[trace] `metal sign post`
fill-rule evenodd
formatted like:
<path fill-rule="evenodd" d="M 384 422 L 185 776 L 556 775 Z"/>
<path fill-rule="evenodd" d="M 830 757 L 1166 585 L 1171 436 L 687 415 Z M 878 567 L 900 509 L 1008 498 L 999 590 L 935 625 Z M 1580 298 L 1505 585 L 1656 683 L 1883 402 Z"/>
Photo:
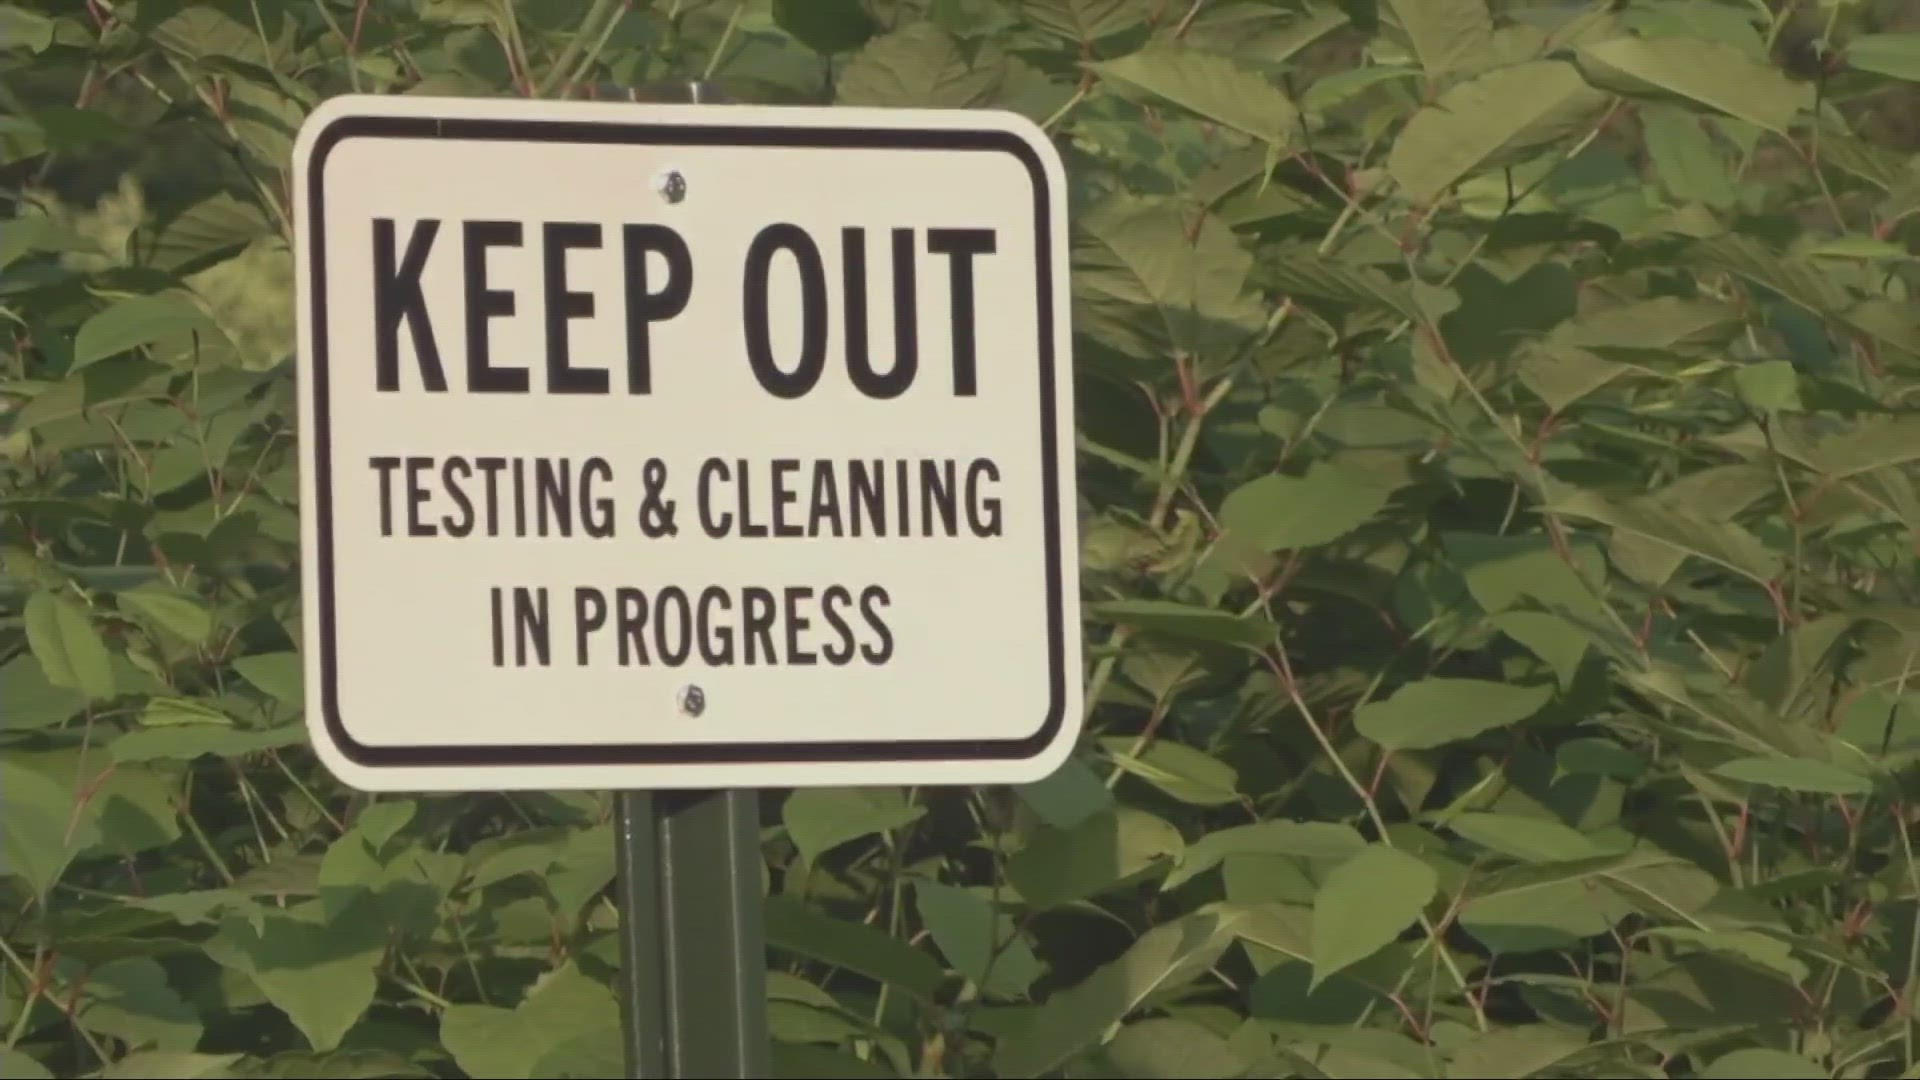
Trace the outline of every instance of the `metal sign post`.
<path fill-rule="evenodd" d="M 721 792 L 620 792 L 617 797 L 617 873 L 622 945 L 622 1013 L 629 1077 L 763 1077 L 770 1070 L 765 995 L 766 985 L 757 796 L 752 790 Z"/>
<path fill-rule="evenodd" d="M 622 968 L 620 994 L 628 1076 L 637 1078 L 766 1076 L 770 1070 L 765 994 L 765 965 L 757 791 L 750 790 L 669 792 L 623 791 L 616 793 L 616 885 L 619 902 Z M 687 85 L 687 98 L 696 105 L 721 100 L 706 83 Z"/>

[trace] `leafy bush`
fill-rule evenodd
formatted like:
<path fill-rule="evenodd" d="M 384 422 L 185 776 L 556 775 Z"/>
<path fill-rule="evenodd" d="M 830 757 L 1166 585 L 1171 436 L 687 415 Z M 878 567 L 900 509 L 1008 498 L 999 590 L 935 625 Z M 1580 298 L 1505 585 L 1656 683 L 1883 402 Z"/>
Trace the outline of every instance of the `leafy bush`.
<path fill-rule="evenodd" d="M 1055 134 L 1071 169 L 1090 722 L 1075 762 L 1031 788 L 767 793 L 769 998 L 778 1071 L 789 1076 L 1920 1076 L 1909 997 L 1920 962 L 1920 877 L 1908 831 L 1920 709 L 1920 489 L 1916 127 L 1920 34 L 1905 0 L 1343 0 L 546 0 L 507 7 L 499 0 L 47 0 L 0 6 L 8 221 L 0 236 L 0 301 L 9 323 L 0 398 L 0 707 L 6 1076 L 599 1076 L 619 1070 L 609 798 L 591 794 L 378 798 L 342 791 L 312 760 L 301 724 L 286 159 L 299 117 L 335 92 L 661 97 L 702 76 L 739 101 L 1013 108 Z"/>

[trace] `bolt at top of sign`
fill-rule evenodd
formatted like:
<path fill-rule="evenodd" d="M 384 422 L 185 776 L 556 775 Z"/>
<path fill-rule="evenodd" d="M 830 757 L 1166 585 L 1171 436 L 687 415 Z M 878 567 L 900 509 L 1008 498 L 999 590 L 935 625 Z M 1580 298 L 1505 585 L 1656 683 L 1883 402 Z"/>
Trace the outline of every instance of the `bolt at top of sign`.
<path fill-rule="evenodd" d="M 1019 782 L 1050 772 L 1070 749 L 1079 724 L 1079 636 L 1064 180 L 1056 152 L 1030 121 L 999 112 L 777 108 L 355 97 L 328 101 L 305 124 L 296 147 L 308 716 L 323 759 L 352 784 L 379 789 L 794 786 L 811 784 Z"/>

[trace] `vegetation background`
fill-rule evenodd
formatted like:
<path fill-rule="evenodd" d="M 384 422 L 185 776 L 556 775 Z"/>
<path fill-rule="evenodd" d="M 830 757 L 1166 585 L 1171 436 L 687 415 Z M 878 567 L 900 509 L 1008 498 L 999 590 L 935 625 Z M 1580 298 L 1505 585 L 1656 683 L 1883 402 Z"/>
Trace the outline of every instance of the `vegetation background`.
<path fill-rule="evenodd" d="M 1920 13 L 1907 0 L 541 0 L 33 0 L 0 5 L 0 561 L 0 1027 L 4 1076 L 618 1076 L 610 799 L 602 794 L 373 798 L 335 786 L 305 746 L 300 690 L 287 155 L 302 114 L 336 92 L 645 97 L 705 77 L 740 102 L 1013 108 L 1046 125 L 1070 162 L 1091 715 L 1079 756 L 1029 788 L 767 792 L 765 838 L 772 1032 L 782 1076 L 1920 1077 L 1912 994 L 1920 967 L 1920 873 L 1910 837 L 1919 739 L 1920 273 Z"/>

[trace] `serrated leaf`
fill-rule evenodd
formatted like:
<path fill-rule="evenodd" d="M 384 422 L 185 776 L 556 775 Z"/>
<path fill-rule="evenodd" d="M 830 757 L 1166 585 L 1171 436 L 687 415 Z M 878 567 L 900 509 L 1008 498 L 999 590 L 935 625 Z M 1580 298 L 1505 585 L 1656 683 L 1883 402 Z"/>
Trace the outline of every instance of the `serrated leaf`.
<path fill-rule="evenodd" d="M 990 900 L 978 892 L 922 880 L 914 884 L 916 910 L 948 963 L 990 998 L 1020 997 L 1044 969 L 1005 911 L 997 911 Z"/>
<path fill-rule="evenodd" d="M 1920 83 L 1920 33 L 1876 33 L 1859 35 L 1847 41 L 1844 47 L 1844 54 L 1847 64 L 1855 69 Z"/>
<path fill-rule="evenodd" d="M 1848 796 L 1861 796 L 1872 792 L 1872 782 L 1866 778 L 1831 763 L 1802 759 L 1752 757 L 1733 760 L 1712 769 L 1714 774 L 1728 779 L 1800 792 Z"/>
<path fill-rule="evenodd" d="M 1384 0 L 1410 41 L 1415 54 L 1430 77 L 1471 68 L 1491 49 L 1494 33 L 1492 22 L 1485 0 Z"/>
<path fill-rule="evenodd" d="M 782 815 L 789 834 L 799 852 L 803 866 L 812 866 L 820 855 L 840 845 L 862 837 L 890 831 L 917 820 L 927 812 L 924 804 L 911 805 L 897 788 L 862 788 L 854 789 L 809 787 L 797 789 L 784 803 Z"/>
<path fill-rule="evenodd" d="M 1157 45 L 1119 58 L 1090 65 L 1100 76 L 1142 91 L 1279 149 L 1287 144 L 1298 123 L 1297 109 L 1287 96 L 1256 72 L 1246 70 L 1228 58 L 1186 47 Z"/>
<path fill-rule="evenodd" d="M 966 108 L 982 106 L 990 100 L 1005 74 L 997 53 L 985 49 L 969 57 L 947 33 L 928 23 L 915 23 L 869 41 L 848 64 L 837 80 L 837 99 L 842 105 L 891 107 Z"/>
<path fill-rule="evenodd" d="M 1570 63 L 1543 59 L 1496 69 L 1446 90 L 1436 102 L 1413 115 L 1388 156 L 1388 172 L 1415 202 L 1429 203 L 1461 179 L 1477 171 L 1511 163 L 1592 124 L 1607 97 L 1590 86 Z"/>
<path fill-rule="evenodd" d="M 1435 869 L 1411 854 L 1380 844 L 1372 844 L 1329 873 L 1314 899 L 1312 938 L 1313 986 L 1317 986 L 1333 974 L 1364 959 L 1388 945 L 1417 920 L 1439 884 Z"/>
<path fill-rule="evenodd" d="M 1776 67 L 1736 46 L 1713 40 L 1672 36 L 1655 38 L 1621 37 L 1581 45 L 1576 53 L 1582 74 L 1597 86 L 1630 96 L 1684 101 L 1741 119 L 1783 136 L 1801 111 L 1812 105 L 1812 84 L 1795 83 Z"/>
<path fill-rule="evenodd" d="M 1077 42 L 1090 42 L 1138 26 L 1152 11 L 1152 0 L 1022 0 L 1021 11 L 1028 20 Z"/>
<path fill-rule="evenodd" d="M 87 609 L 64 596 L 40 590 L 27 599 L 23 614 L 28 643 L 49 681 L 58 686 L 80 691 L 95 701 L 115 696 L 116 684 L 111 657 Z"/>
<path fill-rule="evenodd" d="M 1432 677 L 1402 686 L 1388 698 L 1362 704 L 1355 717 L 1355 727 L 1366 737 L 1391 750 L 1420 749 L 1440 746 L 1525 720 L 1544 707 L 1553 695 L 1549 686 L 1522 686 L 1456 677 Z"/>

